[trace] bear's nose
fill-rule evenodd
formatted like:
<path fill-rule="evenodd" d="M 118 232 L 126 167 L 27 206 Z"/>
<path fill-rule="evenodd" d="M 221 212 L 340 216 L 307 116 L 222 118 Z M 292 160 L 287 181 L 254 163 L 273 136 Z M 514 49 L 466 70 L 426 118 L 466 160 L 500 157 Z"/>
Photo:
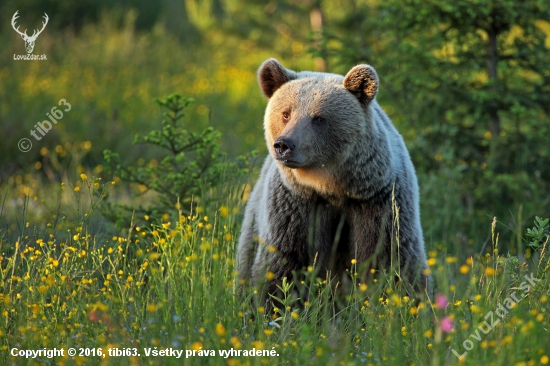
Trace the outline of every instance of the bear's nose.
<path fill-rule="evenodd" d="M 283 138 L 279 138 L 275 141 L 274 146 L 274 148 L 279 158 L 288 158 L 291 154 L 295 147 L 294 143 L 291 140 Z"/>

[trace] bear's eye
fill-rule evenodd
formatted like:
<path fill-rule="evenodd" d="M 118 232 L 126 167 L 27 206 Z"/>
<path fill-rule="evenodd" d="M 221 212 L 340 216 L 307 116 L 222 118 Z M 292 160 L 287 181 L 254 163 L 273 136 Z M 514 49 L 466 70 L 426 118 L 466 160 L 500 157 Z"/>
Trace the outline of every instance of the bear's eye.
<path fill-rule="evenodd" d="M 312 122 L 316 124 L 321 124 L 325 123 L 325 119 L 323 117 L 319 116 L 315 116 L 312 118 Z"/>
<path fill-rule="evenodd" d="M 290 113 L 286 111 L 282 113 L 283 119 L 284 122 L 288 122 L 290 118 Z"/>

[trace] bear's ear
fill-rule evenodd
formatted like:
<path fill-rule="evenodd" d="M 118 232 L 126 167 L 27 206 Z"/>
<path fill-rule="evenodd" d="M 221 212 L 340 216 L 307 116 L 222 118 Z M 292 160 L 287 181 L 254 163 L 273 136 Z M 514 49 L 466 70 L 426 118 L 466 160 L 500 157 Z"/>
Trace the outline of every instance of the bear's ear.
<path fill-rule="evenodd" d="M 264 94 L 267 98 L 271 98 L 275 91 L 288 81 L 297 79 L 298 75 L 294 71 L 286 69 L 274 58 L 270 58 L 262 63 L 258 71 L 258 82 Z"/>
<path fill-rule="evenodd" d="M 344 78 L 343 86 L 355 95 L 361 103 L 369 103 L 376 95 L 378 91 L 379 80 L 376 71 L 369 65 L 358 65 L 351 69 Z"/>

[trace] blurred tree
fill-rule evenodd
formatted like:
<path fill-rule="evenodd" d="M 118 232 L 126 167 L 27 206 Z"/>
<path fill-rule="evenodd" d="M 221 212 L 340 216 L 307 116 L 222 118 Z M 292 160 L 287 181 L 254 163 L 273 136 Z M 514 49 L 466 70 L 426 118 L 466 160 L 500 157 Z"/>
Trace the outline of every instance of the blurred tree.
<path fill-rule="evenodd" d="M 311 43 L 316 55 L 314 62 L 315 69 L 319 71 L 326 71 L 327 65 L 323 52 L 321 31 L 326 22 L 324 1 L 318 0 L 280 1 L 274 0 L 266 3 L 249 0 L 211 0 L 207 1 L 185 0 L 186 9 L 193 24 L 205 33 L 212 32 L 224 33 L 224 37 L 234 37 L 251 42 L 259 49 L 268 50 L 274 55 L 290 59 L 295 58 L 298 49 L 303 44 Z"/>
<path fill-rule="evenodd" d="M 496 216 L 502 221 L 523 206 L 529 217 L 548 213 L 550 186 L 550 67 L 549 63 L 550 5 L 549 1 L 479 0 L 452 2 L 441 0 L 388 0 L 369 6 L 363 2 L 351 1 L 347 22 L 340 22 L 324 31 L 326 52 L 345 68 L 359 62 L 370 62 L 380 71 L 382 87 L 380 101 L 398 112 L 391 116 L 408 139 L 415 164 L 420 174 L 426 174 L 424 187 L 439 188 L 430 190 L 430 196 L 422 198 L 436 210 L 441 210 L 444 201 L 455 195 L 457 202 L 453 223 L 460 232 L 473 215 Z M 448 227 L 439 224 L 441 238 Z M 430 179 L 430 175 L 439 177 L 446 182 Z"/>
<path fill-rule="evenodd" d="M 161 128 L 152 131 L 145 136 L 135 135 L 134 144 L 145 144 L 153 148 L 160 148 L 163 152 L 160 162 L 155 160 L 145 166 L 125 163 L 119 154 L 108 150 L 104 150 L 105 165 L 107 172 L 119 177 L 123 182 L 139 184 L 141 195 L 150 191 L 154 193 L 155 199 L 145 207 L 133 203 L 129 205 L 113 204 L 106 200 L 102 202 L 102 212 L 105 217 L 113 221 L 121 230 L 129 227 L 133 217 L 137 215 L 133 222 L 140 221 L 144 214 L 159 221 L 164 215 L 189 214 L 193 197 L 198 196 L 206 201 L 208 191 L 228 179 L 235 178 L 247 171 L 255 153 L 247 157 L 242 156 L 237 159 L 238 163 L 226 161 L 226 156 L 219 151 L 220 133 L 209 127 L 199 133 L 188 132 L 184 120 L 185 110 L 193 103 L 193 99 L 183 97 L 179 94 L 174 94 L 154 101 L 164 109 Z M 96 194 L 106 196 L 105 192 L 101 191 Z"/>
<path fill-rule="evenodd" d="M 149 30 L 160 21 L 166 24 L 167 28 L 184 41 L 189 39 L 196 40 L 197 32 L 188 19 L 186 9 L 180 0 L 163 0 L 159 2 L 155 2 L 144 0 L 83 0 L 79 1 L 63 0 L 7 0 L 0 3 L 0 13 L 12 15 L 17 9 L 21 16 L 20 22 L 23 28 L 31 28 L 36 24 L 40 25 L 42 14 L 47 13 L 50 18 L 50 26 L 59 30 L 66 28 L 70 28 L 78 33 L 85 24 L 99 23 L 102 13 L 110 13 L 111 17 L 119 21 L 119 27 L 123 27 L 126 14 L 133 10 L 137 12 L 137 17 L 134 25 L 139 30 Z"/>

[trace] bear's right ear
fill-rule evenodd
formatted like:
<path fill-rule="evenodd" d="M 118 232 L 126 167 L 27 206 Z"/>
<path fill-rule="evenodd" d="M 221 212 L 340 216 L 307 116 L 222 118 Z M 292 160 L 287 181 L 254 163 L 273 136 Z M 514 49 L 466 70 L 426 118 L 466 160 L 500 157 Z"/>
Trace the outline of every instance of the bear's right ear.
<path fill-rule="evenodd" d="M 289 81 L 297 79 L 298 77 L 297 73 L 291 70 L 285 69 L 275 58 L 270 58 L 262 63 L 258 71 L 258 82 L 264 94 L 267 98 L 271 98 L 275 91 L 281 87 L 281 86 Z"/>
<path fill-rule="evenodd" d="M 360 102 L 366 104 L 373 100 L 378 91 L 379 80 L 376 72 L 372 66 L 368 65 L 358 65 L 351 69 L 344 78 L 343 86 L 351 92 L 358 98 Z"/>

